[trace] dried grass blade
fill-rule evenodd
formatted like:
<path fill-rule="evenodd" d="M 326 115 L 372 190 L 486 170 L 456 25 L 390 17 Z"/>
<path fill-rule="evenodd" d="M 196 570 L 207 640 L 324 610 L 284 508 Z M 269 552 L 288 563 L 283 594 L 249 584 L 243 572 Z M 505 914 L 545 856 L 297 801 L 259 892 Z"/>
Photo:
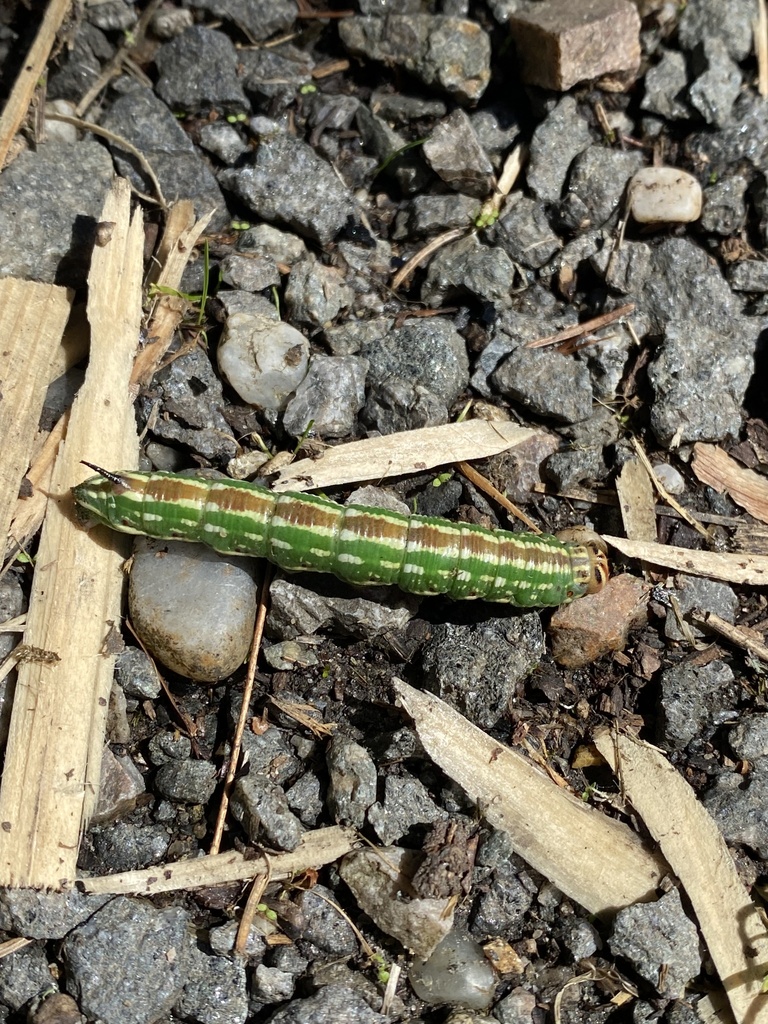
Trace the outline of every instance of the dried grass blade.
<path fill-rule="evenodd" d="M 506 422 L 478 420 L 471 420 L 371 438 L 327 449 L 318 459 L 304 459 L 287 466 L 280 471 L 273 486 L 274 491 L 301 491 L 368 480 L 381 480 L 418 472 L 453 463 L 486 458 L 510 449 L 536 435 L 537 431 Z"/>
<path fill-rule="evenodd" d="M 498 743 L 434 695 L 421 692 L 398 679 L 394 685 L 404 707 L 413 720 L 428 755 L 452 778 L 460 784 L 494 827 L 508 831 L 515 851 L 566 894 L 594 914 L 610 914 L 627 905 L 653 898 L 654 891 L 667 869 L 663 861 L 649 850 L 627 826 L 606 816 L 560 788 L 522 756 Z"/>
<path fill-rule="evenodd" d="M 625 795 L 658 843 L 665 858 L 681 882 L 691 902 L 709 951 L 725 988 L 737 1024 L 768 1024 L 768 1001 L 762 991 L 763 978 L 768 972 L 768 935 L 763 917 L 746 892 L 722 835 L 688 784 L 659 750 L 633 737 L 618 734 L 606 728 L 596 732 L 595 743 L 620 780 Z"/>
<path fill-rule="evenodd" d="M 673 570 L 735 583 L 762 586 L 768 585 L 768 556 L 742 553 L 729 553 L 700 551 L 649 542 L 637 541 L 607 535 L 603 535 L 603 540 L 626 556 L 650 562 L 654 565 Z"/>

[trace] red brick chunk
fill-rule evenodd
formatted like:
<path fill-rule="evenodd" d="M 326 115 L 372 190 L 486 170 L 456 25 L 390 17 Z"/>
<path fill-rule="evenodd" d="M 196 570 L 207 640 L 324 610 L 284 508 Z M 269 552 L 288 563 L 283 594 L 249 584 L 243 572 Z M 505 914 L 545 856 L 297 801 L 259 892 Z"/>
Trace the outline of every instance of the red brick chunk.
<path fill-rule="evenodd" d="M 551 618 L 549 629 L 551 635 L 553 656 L 560 666 L 573 669 L 584 667 L 610 651 L 622 651 L 626 646 L 630 630 L 642 626 L 647 620 L 647 606 L 650 586 L 640 579 L 625 573 L 612 578 L 600 592 L 582 598 L 558 609 Z"/>
<path fill-rule="evenodd" d="M 568 4 L 560 0 L 544 0 L 533 9 L 511 16 L 509 23 L 513 40 L 516 44 L 522 78 L 527 83 L 559 91 L 566 91 L 579 82 L 618 72 L 632 73 L 638 70 L 640 61 L 640 20 L 635 4 L 627 0 L 569 0 Z"/>

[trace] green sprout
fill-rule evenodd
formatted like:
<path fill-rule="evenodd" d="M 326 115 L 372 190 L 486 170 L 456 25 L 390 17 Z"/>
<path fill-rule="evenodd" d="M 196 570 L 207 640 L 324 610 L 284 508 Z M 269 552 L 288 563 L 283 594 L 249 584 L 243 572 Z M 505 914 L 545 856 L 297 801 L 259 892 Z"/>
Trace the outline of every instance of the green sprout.
<path fill-rule="evenodd" d="M 394 161 L 409 150 L 423 145 L 429 139 L 425 137 L 406 144 L 399 149 L 394 151 L 378 166 L 374 172 L 373 178 L 375 178 L 385 170 Z"/>
<path fill-rule="evenodd" d="M 294 457 L 298 453 L 302 445 L 310 433 L 314 425 L 315 421 L 313 417 L 308 423 L 298 440 L 293 452 Z"/>
<path fill-rule="evenodd" d="M 276 923 L 278 919 L 278 914 L 272 909 L 265 904 L 261 903 L 256 905 L 256 910 L 267 920 L 273 923 Z"/>
<path fill-rule="evenodd" d="M 204 262 L 203 273 L 203 288 L 199 294 L 185 293 L 177 289 L 162 285 L 152 284 L 149 289 L 149 296 L 153 297 L 157 295 L 169 295 L 183 299 L 198 310 L 196 326 L 201 327 L 205 319 L 205 309 L 210 292 L 211 272 L 209 244 L 206 239 L 203 249 L 203 258 Z"/>
<path fill-rule="evenodd" d="M 376 969 L 377 980 L 381 986 L 385 986 L 389 980 L 390 972 L 384 957 L 379 953 L 372 953 L 369 958 L 371 963 Z"/>
<path fill-rule="evenodd" d="M 482 210 L 475 219 L 474 223 L 476 228 L 479 230 L 490 226 L 498 220 L 499 214 L 499 210 L 494 208 L 489 210 Z"/>

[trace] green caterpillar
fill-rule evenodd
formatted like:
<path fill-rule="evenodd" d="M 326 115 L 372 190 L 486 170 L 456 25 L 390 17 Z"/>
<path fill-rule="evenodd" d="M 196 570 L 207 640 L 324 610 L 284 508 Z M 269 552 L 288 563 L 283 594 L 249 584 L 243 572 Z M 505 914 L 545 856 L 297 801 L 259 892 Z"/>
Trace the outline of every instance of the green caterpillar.
<path fill-rule="evenodd" d="M 446 594 L 455 599 L 482 599 L 525 607 L 556 606 L 601 589 L 608 578 L 607 560 L 595 534 L 587 540 L 490 530 L 474 525 L 356 505 L 343 506 L 318 496 L 292 493 L 276 494 L 260 486 L 240 481 L 221 481 L 163 473 L 111 472 L 87 464 L 98 473 L 73 489 L 82 517 L 106 524 L 115 530 L 163 539 L 201 542 L 221 553 L 264 557 L 287 571 L 313 571 L 331 573 L 352 585 L 393 584 L 408 592 L 421 595 Z"/>

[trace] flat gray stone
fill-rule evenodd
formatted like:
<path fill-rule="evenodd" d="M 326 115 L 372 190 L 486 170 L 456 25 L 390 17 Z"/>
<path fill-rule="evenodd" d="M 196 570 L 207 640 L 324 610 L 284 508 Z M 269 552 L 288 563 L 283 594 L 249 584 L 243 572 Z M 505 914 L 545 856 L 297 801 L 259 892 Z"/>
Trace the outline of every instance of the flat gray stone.
<path fill-rule="evenodd" d="M 68 935 L 62 947 L 62 956 L 66 965 L 69 992 L 77 999 L 81 1012 L 91 1019 L 128 1024 L 151 1024 L 168 1015 L 181 995 L 192 947 L 192 933 L 188 914 L 180 908 L 157 909 L 146 902 L 117 896 Z M 143 983 L 137 986 L 138 977 Z"/>
<path fill-rule="evenodd" d="M 493 167 L 479 141 L 468 116 L 461 108 L 457 108 L 447 117 L 438 122 L 429 138 L 422 147 L 424 157 L 435 172 L 449 187 L 457 192 L 484 199 L 492 192 L 494 177 Z"/>
<path fill-rule="evenodd" d="M 129 141 L 150 162 L 167 200 L 188 199 L 193 202 L 197 218 L 214 211 L 208 230 L 215 231 L 228 227 L 230 218 L 226 203 L 213 173 L 167 106 L 149 90 L 132 85 L 129 91 L 117 98 L 101 120 L 102 126 Z M 111 141 L 110 146 L 120 173 L 129 179 L 142 193 L 153 194 L 154 186 L 133 154 Z"/>
<path fill-rule="evenodd" d="M 592 413 L 593 392 L 587 366 L 548 349 L 534 349 L 520 346 L 498 368 L 493 375 L 493 380 L 502 394 L 518 402 L 536 414 L 564 423 L 574 423 L 588 418 Z"/>
<path fill-rule="evenodd" d="M 160 48 L 154 57 L 160 76 L 155 88 L 158 96 L 174 111 L 193 113 L 212 109 L 236 114 L 248 111 L 249 105 L 237 75 L 238 54 L 231 40 L 223 33 L 197 24 Z"/>
<path fill-rule="evenodd" d="M 34 151 L 25 151 L 0 175 L 0 277 L 12 276 L 75 287 L 84 286 L 99 217 L 114 174 L 112 162 L 102 145 L 91 140 L 72 144 L 52 140 Z"/>
<path fill-rule="evenodd" d="M 561 99 L 544 121 L 536 129 L 531 140 L 529 161 L 526 173 L 528 184 L 534 198 L 550 203 L 560 200 L 570 167 L 575 157 L 589 147 L 593 140 L 586 121 L 579 112 L 574 97 L 567 95 Z"/>
<path fill-rule="evenodd" d="M 672 321 L 667 324 L 657 356 L 648 369 L 648 376 L 654 391 L 654 400 L 651 410 L 651 428 L 662 446 L 697 441 L 719 441 L 739 434 L 742 424 L 741 407 L 754 370 L 754 353 L 761 326 L 756 320 L 752 325 L 746 317 L 719 326 L 690 319 Z M 744 329 L 754 331 L 754 341 L 742 333 Z"/>
<path fill-rule="evenodd" d="M 220 181 L 260 218 L 289 226 L 302 235 L 327 245 L 337 235 L 353 212 L 352 196 L 341 183 L 329 164 L 323 160 L 302 140 L 286 135 L 278 135 L 261 142 L 251 163 L 243 167 L 227 169 L 220 173 Z"/>
<path fill-rule="evenodd" d="M 205 546 L 137 537 L 129 585 L 129 607 L 134 628 L 144 644 L 164 665 L 183 676 L 200 681 L 213 682 L 227 677 L 241 666 L 248 654 L 256 612 L 257 590 L 254 580 L 255 566 L 252 560 L 219 555 Z"/>
<path fill-rule="evenodd" d="M 312 360 L 307 374 L 288 403 L 283 418 L 284 428 L 295 437 L 300 437 L 311 422 L 313 431 L 321 438 L 341 438 L 349 436 L 356 426 L 357 415 L 365 403 L 365 384 L 368 365 L 366 360 L 356 356 L 331 356 L 315 355 Z"/>
<path fill-rule="evenodd" d="M 339 36 L 350 52 L 389 64 L 399 65 L 420 77 L 425 84 L 440 87 L 460 102 L 476 102 L 482 95 L 490 80 L 490 38 L 477 23 L 458 17 L 414 13 L 408 15 L 388 14 L 384 17 L 353 17 L 342 20 L 339 25 Z"/>
<path fill-rule="evenodd" d="M 610 946 L 613 955 L 625 957 L 633 964 L 638 973 L 664 997 L 671 999 L 683 999 L 687 985 L 700 972 L 702 964 L 697 928 L 683 910 L 678 889 L 673 889 L 655 902 L 634 905 L 620 910 L 614 920 Z"/>

